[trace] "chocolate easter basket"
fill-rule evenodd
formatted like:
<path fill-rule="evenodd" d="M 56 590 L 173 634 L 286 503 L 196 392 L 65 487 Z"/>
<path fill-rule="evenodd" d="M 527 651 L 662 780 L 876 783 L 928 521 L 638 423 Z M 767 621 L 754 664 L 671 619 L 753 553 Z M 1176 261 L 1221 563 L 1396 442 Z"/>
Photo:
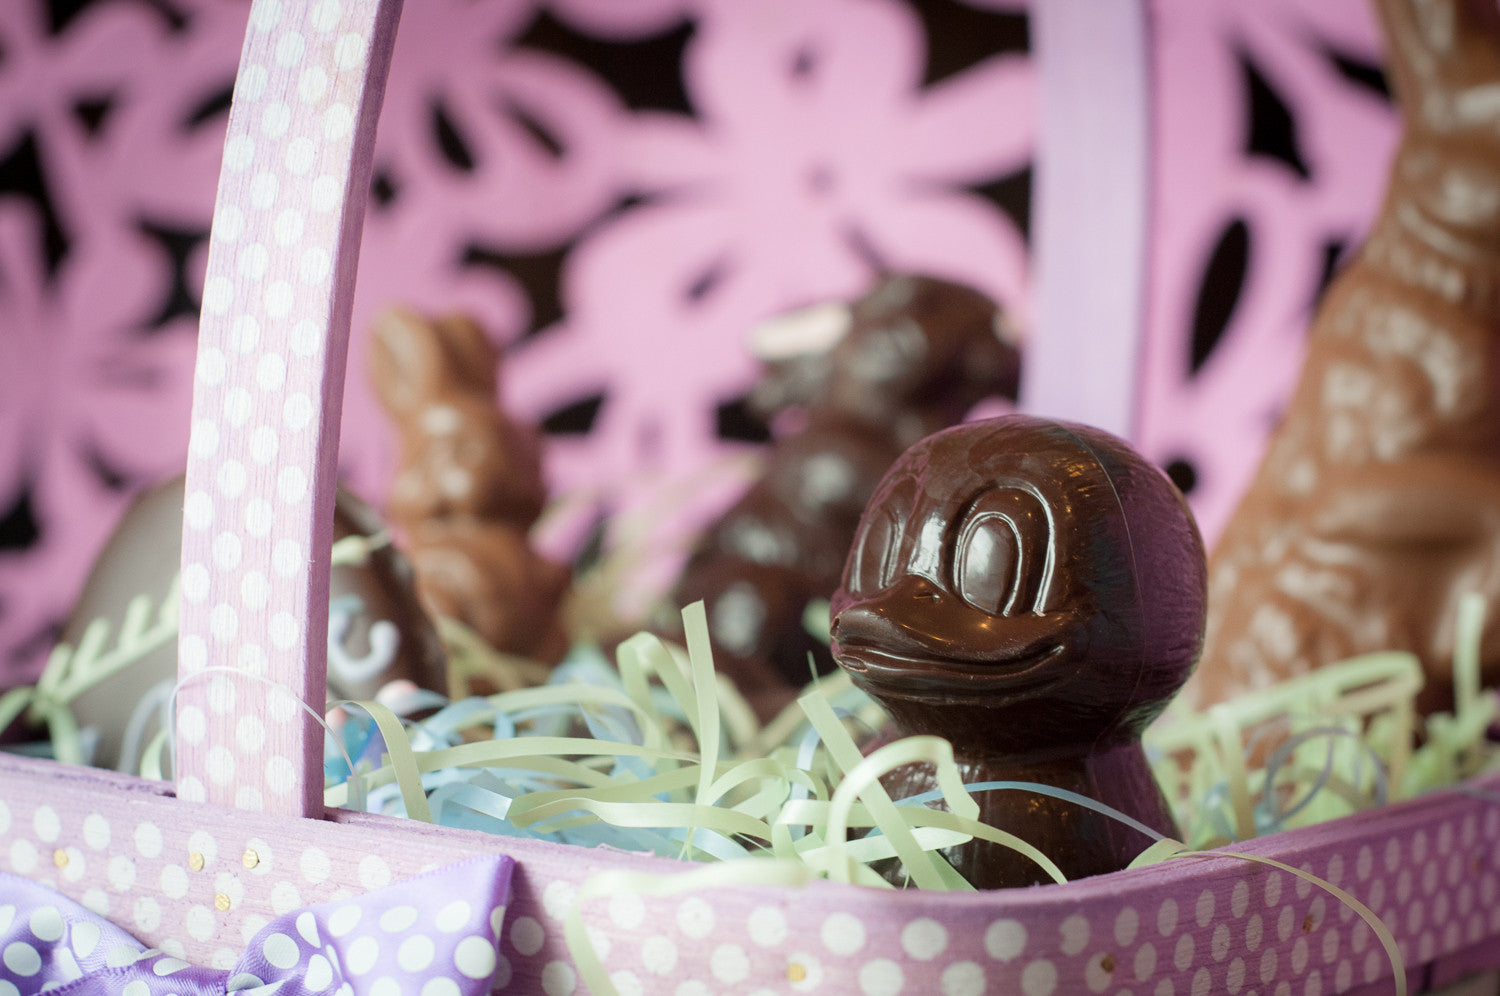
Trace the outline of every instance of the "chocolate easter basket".
<path fill-rule="evenodd" d="M 1500 872 L 1493 861 L 1500 825 L 1493 778 L 1242 844 L 1231 854 L 1201 853 L 1065 884 L 994 892 L 881 891 L 836 881 L 805 881 L 768 862 L 763 878 L 610 849 L 486 835 L 324 807 L 322 734 L 305 704 L 323 701 L 334 466 L 350 302 L 373 136 L 400 6 L 399 0 L 255 0 L 237 80 L 205 282 L 184 515 L 175 786 L 42 761 L 0 758 L 0 848 L 13 870 L 119 925 L 141 943 L 110 964 L 120 971 L 141 954 L 160 988 L 198 965 L 226 973 L 231 991 L 298 977 L 310 992 L 333 988 L 337 977 L 359 992 L 570 992 L 609 985 L 621 992 L 1153 992 L 1389 992 L 1437 987 L 1500 963 Z M 1103 87 L 1143 87 L 1140 8 L 1049 2 L 1036 17 L 1047 129 L 1039 263 L 1092 274 L 1097 294 L 1044 293 L 1034 378 L 1130 367 L 1128 335 L 1087 350 L 1066 338 L 1140 312 L 1145 123 L 1102 111 L 1088 97 Z M 28 922 L 34 939 L 2 952 L 14 977 L 37 977 L 43 952 L 87 967 L 108 953 L 72 913 L 46 906 Z M 1131 395 L 1124 386 L 1073 415 L 1114 425 Z M 1104 32 L 1115 60 L 1071 55 L 1067 39 Z M 245 246 L 265 247 L 261 265 L 245 265 Z"/>

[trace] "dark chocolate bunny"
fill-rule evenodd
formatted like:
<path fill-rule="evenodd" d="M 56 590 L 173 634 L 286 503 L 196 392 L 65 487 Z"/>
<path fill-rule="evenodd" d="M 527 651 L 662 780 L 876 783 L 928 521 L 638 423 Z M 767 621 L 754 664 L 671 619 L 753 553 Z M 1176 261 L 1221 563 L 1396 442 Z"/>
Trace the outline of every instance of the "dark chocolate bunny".
<path fill-rule="evenodd" d="M 763 716 L 772 714 L 810 679 L 809 653 L 820 672 L 832 669 L 825 642 L 812 638 L 802 621 L 809 603 L 827 598 L 837 584 L 854 527 L 881 476 L 903 449 L 929 433 L 957 422 L 982 398 L 1015 395 L 1020 364 L 1015 348 L 999 337 L 1000 313 L 992 301 L 973 289 L 927 276 L 888 276 L 841 313 L 846 328 L 831 349 L 782 365 L 759 389 L 755 398 L 763 408 L 802 407 L 805 427 L 778 440 L 769 451 L 764 474 L 701 538 L 674 593 L 677 605 L 704 599 L 717 662 Z"/>

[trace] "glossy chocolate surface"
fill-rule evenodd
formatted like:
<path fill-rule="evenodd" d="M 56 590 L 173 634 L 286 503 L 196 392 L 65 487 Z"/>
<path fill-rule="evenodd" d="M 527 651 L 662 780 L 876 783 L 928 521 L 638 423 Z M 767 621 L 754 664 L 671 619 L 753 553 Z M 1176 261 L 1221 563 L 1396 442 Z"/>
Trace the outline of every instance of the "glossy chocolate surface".
<path fill-rule="evenodd" d="M 845 331 L 832 347 L 774 365 L 753 397 L 767 414 L 794 408 L 802 417 L 802 427 L 779 438 L 769 451 L 764 475 L 706 533 L 688 562 L 674 596 L 675 605 L 705 599 L 717 666 L 730 675 L 763 716 L 773 713 L 810 679 L 809 653 L 818 672 L 833 667 L 826 647 L 807 633 L 802 620 L 809 602 L 827 598 L 837 585 L 854 529 L 882 474 L 907 445 L 960 419 L 981 399 L 1015 395 L 1019 366 L 1018 352 L 997 335 L 1001 315 L 992 301 L 970 288 L 928 277 L 894 275 L 883 280 L 844 310 Z"/>
<path fill-rule="evenodd" d="M 900 735 L 933 734 L 948 738 L 969 781 L 1030 780 L 1076 791 L 1120 809 L 1163 833 L 1176 833 L 1169 811 L 1140 751 L 1139 735 L 1190 675 L 1201 645 L 1206 595 L 1202 540 L 1180 494 L 1162 473 L 1108 433 L 1074 424 L 1012 415 L 963 425 L 933 435 L 905 452 L 883 479 L 860 523 L 834 603 L 833 651 L 838 663 L 889 710 Z M 1150 841 L 1141 834 L 1076 805 L 1022 791 L 981 793 L 982 818 L 1033 843 L 1074 877 L 1119 869 Z M 996 845 L 974 842 L 944 853 L 980 888 L 1026 885 L 1046 880 L 1032 862 Z M 886 786 L 899 798 L 935 788 L 931 770 L 911 767 L 887 777 Z"/>
<path fill-rule="evenodd" d="M 1198 702 L 1218 701 L 1361 653 L 1401 648 L 1418 654 L 1428 679 L 1417 705 L 1425 713 L 1453 708 L 1451 672 L 1456 605 L 1469 590 L 1484 595 L 1490 610 L 1481 648 L 1485 683 L 1500 683 L 1500 228 L 1500 56 L 1500 16 L 1493 2 L 1379 0 L 1392 77 L 1405 122 L 1385 201 L 1367 243 L 1332 285 L 1311 326 L 1301 378 L 1262 464 L 1211 556 L 1210 618 L 1203 664 L 1189 691 Z"/>

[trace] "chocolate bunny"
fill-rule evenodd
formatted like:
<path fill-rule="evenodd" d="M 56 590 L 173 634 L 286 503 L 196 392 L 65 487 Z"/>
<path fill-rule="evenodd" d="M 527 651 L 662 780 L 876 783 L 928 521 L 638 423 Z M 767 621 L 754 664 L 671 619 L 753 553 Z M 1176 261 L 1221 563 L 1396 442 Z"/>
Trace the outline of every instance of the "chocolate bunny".
<path fill-rule="evenodd" d="M 1176 836 L 1174 820 L 1144 756 L 1139 735 L 1190 675 L 1202 642 L 1206 589 L 1203 545 L 1184 499 L 1167 478 L 1121 441 L 1098 429 L 1023 416 L 1008 416 L 960 425 L 932 436 L 906 451 L 884 477 L 862 520 L 831 608 L 833 656 L 891 715 L 896 735 L 932 734 L 949 739 L 964 782 L 1029 781 L 1079 793 L 1128 814 L 1163 835 Z M 1019 789 L 977 792 L 981 820 L 1039 847 L 1070 879 L 1120 869 L 1152 842 L 1145 834 L 1078 804 Z M 976 839 L 942 853 L 977 888 L 1011 887 L 1051 881 L 1035 862 L 1004 846 Z M 888 774 L 881 782 L 898 801 L 938 787 L 931 765 L 907 765 Z M 897 885 L 905 881 L 898 865 L 882 870 Z"/>
<path fill-rule="evenodd" d="M 836 586 L 851 538 L 868 499 L 886 468 L 907 446 L 934 431 L 957 422 L 980 400 L 995 396 L 1015 397 L 1019 368 L 1017 349 L 999 337 L 1001 316 L 993 301 L 971 288 L 926 276 L 901 275 L 884 278 L 858 300 L 821 317 L 844 325 L 832 348 L 778 365 L 753 397 L 764 411 L 801 405 L 804 427 L 777 440 L 768 453 L 763 476 L 703 535 L 686 566 L 673 596 L 677 605 L 704 599 L 717 663 L 763 717 L 772 715 L 810 679 L 809 653 L 821 673 L 832 669 L 826 643 L 813 638 L 802 622 L 809 603 L 827 598 Z"/>
<path fill-rule="evenodd" d="M 1211 557 L 1210 610 L 1205 655 L 1190 693 L 1202 702 L 1219 700 L 1362 652 L 1402 648 L 1420 656 L 1428 679 L 1417 705 L 1425 713 L 1453 708 L 1451 665 L 1457 603 L 1466 591 L 1479 591 L 1491 604 L 1481 666 L 1487 684 L 1500 682 L 1500 397 L 1500 108 L 1490 96 L 1500 85 L 1500 16 L 1492 0 L 1379 0 L 1392 80 L 1406 122 L 1383 206 L 1363 250 L 1332 285 L 1312 325 L 1301 377 L 1264 460 Z"/>
<path fill-rule="evenodd" d="M 497 406 L 498 353 L 475 323 L 460 315 L 429 320 L 406 309 L 390 309 L 375 321 L 370 360 L 372 384 L 400 434 L 402 457 L 387 506 L 387 516 L 400 532 L 416 572 L 418 593 L 431 613 L 463 622 L 496 649 L 553 664 L 562 657 L 568 642 L 557 608 L 570 580 L 566 569 L 535 554 L 526 537 L 545 501 L 538 434 L 505 416 Z"/>

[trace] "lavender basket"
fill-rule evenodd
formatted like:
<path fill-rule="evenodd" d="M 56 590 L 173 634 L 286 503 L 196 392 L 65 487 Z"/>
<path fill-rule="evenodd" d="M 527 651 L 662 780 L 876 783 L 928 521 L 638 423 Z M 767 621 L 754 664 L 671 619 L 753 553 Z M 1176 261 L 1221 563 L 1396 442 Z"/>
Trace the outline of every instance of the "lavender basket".
<path fill-rule="evenodd" d="M 821 881 L 794 886 L 720 882 L 712 869 L 621 852 L 481 835 L 323 807 L 322 734 L 301 703 L 322 703 L 325 663 L 331 510 L 351 297 L 374 136 L 400 0 L 255 0 L 241 60 L 214 218 L 196 371 L 183 546 L 176 786 L 20 758 L 0 758 L 0 848 L 14 871 L 80 905 L 62 911 L 67 930 L 33 914 L 30 940 L 5 948 L 3 978 L 39 980 L 46 951 L 84 968 L 104 955 L 77 918 L 94 913 L 130 933 L 148 954 L 134 961 L 143 993 L 220 971 L 233 991 L 295 978 L 310 993 L 341 977 L 354 992 L 580 992 L 601 977 L 620 993 L 1086 993 L 1318 993 L 1424 991 L 1500 965 L 1500 815 L 1494 778 L 1240 846 L 1234 855 L 1201 854 L 1062 885 L 980 894 L 885 892 Z M 1042 293 L 1037 310 L 1046 329 L 1091 329 L 1140 312 L 1146 123 L 1102 110 L 1089 96 L 1109 87 L 1129 106 L 1145 85 L 1143 15 L 1138 4 L 1049 3 L 1035 14 L 1046 126 L 1039 266 L 1062 259 L 1097 276 L 1097 294 Z M 1129 335 L 1083 351 L 1062 330 L 1032 351 L 1034 381 L 1123 365 L 1136 345 Z M 1068 39 L 1101 31 L 1114 38 L 1109 58 L 1073 56 Z M 1074 415 L 1117 425 L 1127 392 Z"/>

